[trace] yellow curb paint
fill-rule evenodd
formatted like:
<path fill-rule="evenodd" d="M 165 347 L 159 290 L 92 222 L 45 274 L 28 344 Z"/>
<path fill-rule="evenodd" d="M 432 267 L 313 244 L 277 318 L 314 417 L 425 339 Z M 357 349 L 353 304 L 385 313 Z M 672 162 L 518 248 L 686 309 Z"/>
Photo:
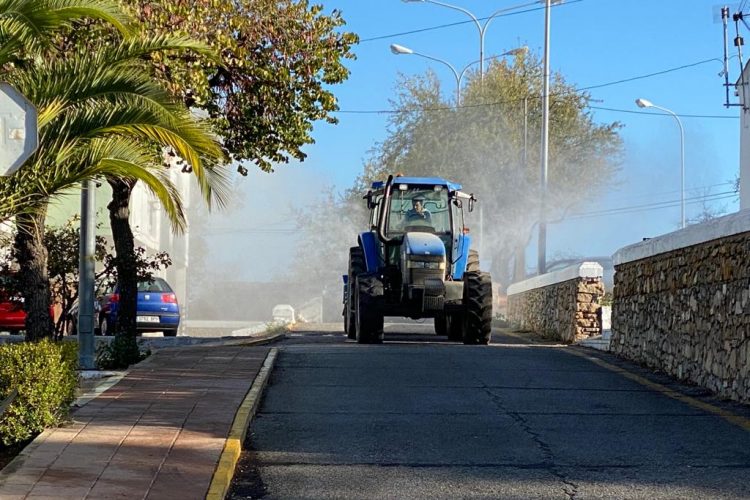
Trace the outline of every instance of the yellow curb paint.
<path fill-rule="evenodd" d="M 566 350 L 565 352 L 588 360 L 604 368 L 619 374 L 642 385 L 654 390 L 666 396 L 707 412 L 714 414 L 723 418 L 729 422 L 750 432 L 750 419 L 740 416 L 716 406 L 676 391 L 658 383 L 614 365 L 598 358 L 585 353 L 572 350 Z"/>
<path fill-rule="evenodd" d="M 223 500 L 230 486 L 236 466 L 240 456 L 248 427 L 257 409 L 261 396 L 272 370 L 278 352 L 278 348 L 271 348 L 261 368 L 245 398 L 237 412 L 215 471 L 206 497 L 207 500 Z"/>

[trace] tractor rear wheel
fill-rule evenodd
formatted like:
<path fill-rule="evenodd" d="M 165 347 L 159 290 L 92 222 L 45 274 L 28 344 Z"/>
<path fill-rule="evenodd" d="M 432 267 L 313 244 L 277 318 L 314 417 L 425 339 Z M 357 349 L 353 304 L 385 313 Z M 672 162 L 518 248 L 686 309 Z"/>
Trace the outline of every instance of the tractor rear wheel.
<path fill-rule="evenodd" d="M 364 254 L 362 248 L 358 247 L 351 247 L 349 253 L 348 276 L 346 299 L 344 306 L 344 329 L 349 339 L 355 339 L 356 334 L 355 329 L 355 310 L 354 299 L 355 281 L 357 276 L 365 272 L 365 267 Z"/>
<path fill-rule="evenodd" d="M 467 261 L 466 272 L 480 272 L 480 262 L 479 258 L 478 251 L 470 248 Z"/>
<path fill-rule="evenodd" d="M 377 302 L 383 295 L 383 286 L 381 281 L 373 274 L 363 273 L 358 276 L 356 280 L 355 295 L 355 335 L 357 343 L 369 344 L 370 343 L 381 343 L 383 339 L 384 318 L 382 313 L 377 308 Z"/>
<path fill-rule="evenodd" d="M 464 306 L 463 329 L 463 343 L 474 345 L 478 344 L 485 345 L 489 344 L 491 335 L 492 303 L 492 284 L 490 274 L 483 272 L 466 272 L 464 276 L 464 293 L 463 300 Z"/>

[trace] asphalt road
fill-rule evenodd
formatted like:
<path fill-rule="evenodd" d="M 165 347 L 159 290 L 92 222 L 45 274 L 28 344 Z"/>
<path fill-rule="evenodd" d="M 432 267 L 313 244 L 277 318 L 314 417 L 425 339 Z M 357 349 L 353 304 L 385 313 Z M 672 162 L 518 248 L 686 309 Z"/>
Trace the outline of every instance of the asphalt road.
<path fill-rule="evenodd" d="M 698 389 L 686 387 L 605 354 L 545 343 L 531 343 L 496 330 L 491 347 L 459 345 L 431 335 L 431 324 L 419 325 L 387 325 L 385 344 L 369 346 L 346 341 L 338 326 L 294 334 L 283 342 L 265 397 L 252 425 L 229 498 L 750 498 L 750 427 L 736 424 L 710 410 L 741 416 L 739 423 L 748 422 L 748 408 L 715 401 Z M 665 394 L 668 390 L 676 391 L 685 401 Z"/>

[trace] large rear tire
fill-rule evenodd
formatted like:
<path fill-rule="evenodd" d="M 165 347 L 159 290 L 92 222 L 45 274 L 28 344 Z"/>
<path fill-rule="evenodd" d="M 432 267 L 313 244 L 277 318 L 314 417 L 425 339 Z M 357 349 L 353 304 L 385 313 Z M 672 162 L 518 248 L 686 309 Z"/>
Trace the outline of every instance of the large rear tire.
<path fill-rule="evenodd" d="M 383 295 L 383 287 L 382 283 L 375 275 L 364 273 L 357 277 L 356 281 L 355 296 L 355 336 L 357 343 L 367 344 L 372 343 L 382 343 L 384 334 L 384 316 L 377 308 L 378 302 Z"/>
<path fill-rule="evenodd" d="M 467 260 L 466 272 L 480 272 L 480 262 L 479 258 L 478 251 L 470 248 L 469 253 Z"/>
<path fill-rule="evenodd" d="M 491 335 L 492 305 L 492 284 L 490 274 L 483 272 L 466 272 L 464 276 L 464 295 L 463 340 L 464 344 L 475 345 L 479 344 L 484 345 L 489 344 Z"/>
<path fill-rule="evenodd" d="M 363 250 L 359 247 L 351 247 L 349 253 L 348 276 L 346 299 L 344 306 L 344 329 L 349 339 L 355 339 L 356 335 L 355 314 L 356 314 L 354 301 L 355 281 L 358 276 L 366 271 Z"/>

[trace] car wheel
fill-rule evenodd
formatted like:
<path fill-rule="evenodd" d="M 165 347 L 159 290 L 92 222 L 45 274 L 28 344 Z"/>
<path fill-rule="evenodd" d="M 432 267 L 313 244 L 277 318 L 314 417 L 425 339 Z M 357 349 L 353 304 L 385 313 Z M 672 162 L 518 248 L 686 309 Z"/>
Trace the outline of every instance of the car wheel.
<path fill-rule="evenodd" d="M 177 336 L 178 329 L 171 329 L 169 330 L 165 330 L 162 332 L 164 337 L 173 337 Z"/>
<path fill-rule="evenodd" d="M 109 323 L 105 315 L 100 318 L 99 327 L 99 329 L 100 335 L 105 336 L 109 335 Z"/>

